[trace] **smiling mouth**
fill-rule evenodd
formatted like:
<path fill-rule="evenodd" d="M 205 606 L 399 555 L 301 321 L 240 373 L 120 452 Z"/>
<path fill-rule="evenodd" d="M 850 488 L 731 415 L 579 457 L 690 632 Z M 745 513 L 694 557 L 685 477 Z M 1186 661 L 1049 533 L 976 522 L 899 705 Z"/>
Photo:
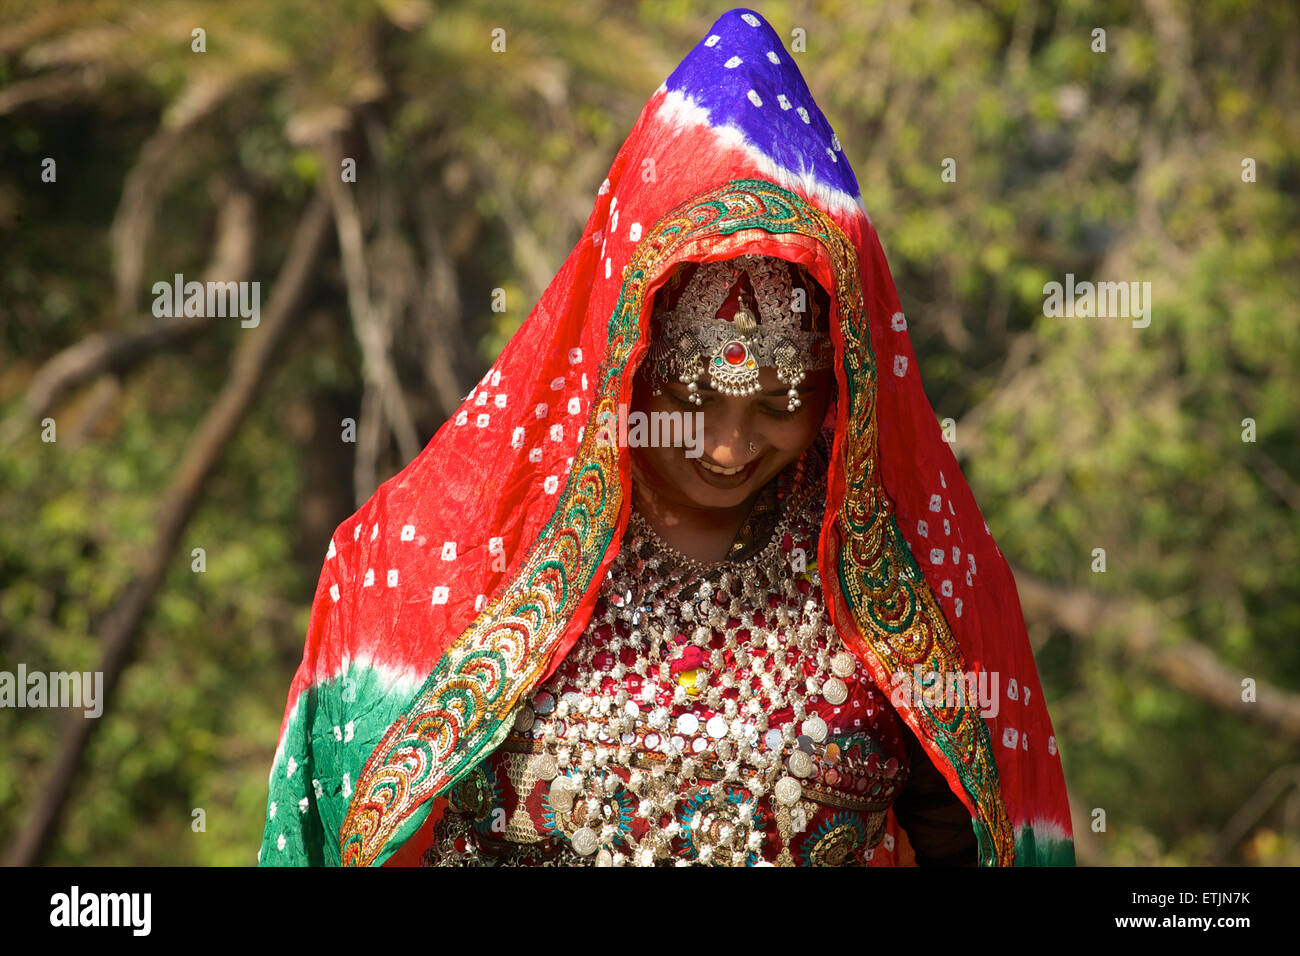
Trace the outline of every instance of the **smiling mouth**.
<path fill-rule="evenodd" d="M 725 468 L 706 461 L 700 458 L 698 462 L 706 471 L 723 476 L 731 476 L 740 473 L 746 469 L 748 465 L 731 468 Z"/>

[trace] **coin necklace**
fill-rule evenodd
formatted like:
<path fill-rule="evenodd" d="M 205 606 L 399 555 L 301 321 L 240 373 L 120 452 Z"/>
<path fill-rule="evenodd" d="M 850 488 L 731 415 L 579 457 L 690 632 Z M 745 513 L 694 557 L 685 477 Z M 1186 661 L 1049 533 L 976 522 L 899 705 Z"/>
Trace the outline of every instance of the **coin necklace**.
<path fill-rule="evenodd" d="M 814 526 L 796 505 L 811 502 L 821 483 L 808 495 L 792 495 L 765 548 L 745 561 L 708 564 L 691 559 L 664 543 L 640 513 L 633 511 L 628 540 L 610 569 L 603 621 L 611 627 L 608 642 L 580 641 L 572 674 L 565 680 L 559 672 L 548 685 L 557 691 L 566 683 L 578 687 L 547 708 L 535 732 L 548 746 L 556 746 L 556 763 L 575 772 L 554 778 L 552 801 L 567 810 L 589 774 L 615 761 L 630 768 L 636 727 L 659 739 L 651 749 L 668 758 L 647 775 L 640 769 L 632 769 L 627 788 L 642 800 L 637 812 L 643 819 L 671 810 L 684 796 L 672 784 L 684 780 L 713 800 L 724 799 L 727 785 L 740 782 L 759 800 L 769 791 L 782 806 L 793 806 L 803 794 L 801 781 L 815 774 L 811 744 L 824 742 L 830 730 L 822 717 L 808 711 L 808 697 L 819 694 L 836 707 L 849 696 L 843 679 L 854 671 L 856 660 L 842 650 L 835 654 L 817 638 L 832 633 L 821 602 L 802 598 L 782 549 L 782 539 L 797 517 Z M 585 856 L 603 846 L 606 857 L 616 828 L 608 824 L 599 829 L 583 827 L 572 836 L 574 850 Z M 722 778 L 699 790 L 697 758 L 683 751 L 692 736 L 695 754 L 711 750 L 722 770 Z M 651 827 L 651 847 L 639 850 L 641 864 L 664 855 L 678 825 L 675 818 L 664 828 Z M 671 707 L 702 700 L 714 711 L 699 736 L 700 718 L 691 712 L 678 714 L 674 726 L 670 711 L 660 699 L 671 686 Z M 674 677 L 665 650 L 680 650 L 682 660 L 691 647 L 698 662 L 690 685 Z M 788 656 L 795 649 L 816 662 L 815 673 L 806 677 L 793 671 Z M 755 829 L 732 853 L 737 860 L 758 849 L 765 836 Z M 623 683 L 629 671 L 642 679 L 635 697 Z M 769 716 L 788 707 L 793 718 L 770 727 Z M 603 651 L 612 656 L 612 666 L 602 669 L 594 661 Z M 630 667 L 620 659 L 625 647 L 636 656 Z M 762 625 L 754 624 L 754 608 L 765 608 Z M 722 635 L 722 647 L 710 648 L 716 631 Z M 605 678 L 614 679 L 616 691 L 604 691 Z M 743 764 L 758 772 L 742 780 Z"/>

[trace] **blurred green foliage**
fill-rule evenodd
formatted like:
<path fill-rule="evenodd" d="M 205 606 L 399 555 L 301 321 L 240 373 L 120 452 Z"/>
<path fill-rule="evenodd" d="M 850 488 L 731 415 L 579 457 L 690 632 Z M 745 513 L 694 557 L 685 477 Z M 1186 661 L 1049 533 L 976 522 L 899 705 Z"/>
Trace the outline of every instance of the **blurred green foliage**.
<path fill-rule="evenodd" d="M 1206 647 L 1230 675 L 1257 679 L 1294 705 L 1300 689 L 1300 461 L 1295 424 L 1300 415 L 1300 14 L 1293 4 L 1125 2 L 825 2 L 759 7 L 780 34 L 807 40 L 796 60 L 843 143 L 889 257 L 935 412 L 959 423 L 955 449 L 996 540 L 1016 570 L 1070 594 L 1100 595 L 1110 606 L 1160 609 L 1159 647 Z M 89 336 L 147 324 L 151 277 L 200 272 L 210 256 L 221 190 L 235 182 L 257 198 L 257 241 L 251 272 L 268 291 L 305 200 L 326 173 L 310 133 L 351 116 L 365 197 L 381 177 L 403 202 L 427 199 L 456 275 L 458 385 L 466 392 L 522 321 L 579 234 L 606 168 L 645 100 L 719 13 L 689 3 L 505 2 L 64 2 L 0 2 L 0 417 L 14 414 L 41 363 Z M 250 864 L 260 839 L 272 753 L 328 532 L 359 502 L 336 499 L 323 516 L 303 504 L 322 474 L 337 476 L 337 419 L 357 415 L 365 382 L 334 245 L 311 291 L 312 319 L 293 335 L 186 530 L 117 694 L 99 724 L 48 862 Z M 178 462 L 226 379 L 241 330 L 231 321 L 132 366 L 106 401 L 83 389 L 54 407 L 59 442 L 43 443 L 35 422 L 0 458 L 0 669 L 95 669 L 98 626 L 132 576 Z M 1170 680 L 1130 648 L 1134 619 L 1119 613 L 1083 634 L 1049 612 L 1027 615 L 1079 826 L 1104 807 L 1108 831 L 1077 833 L 1083 862 L 1182 865 L 1214 861 L 1228 821 L 1277 769 L 1298 765 L 1296 725 L 1287 733 Z M 61 727 L 59 711 L 0 711 L 0 846 L 12 840 L 41 793 Z M 141 287 L 118 309 L 112 226 L 149 142 L 179 128 L 160 165 Z M 1084 278 L 1152 283 L 1152 322 L 1043 316 L 1043 284 Z M 1230 862 L 1300 864 L 1295 785 L 1227 851 Z M 418 361 L 403 368 L 425 439 L 443 422 Z M 401 331 L 410 352 L 453 346 L 415 323 Z M 42 157 L 58 157 L 58 186 L 39 182 Z M 193 28 L 207 30 L 207 53 L 190 52 Z M 382 219 L 382 200 L 365 201 L 366 226 Z M 192 548 L 205 549 L 206 572 L 191 571 Z M 506 30 L 506 52 L 491 52 L 493 29 Z M 492 312 L 493 289 L 505 289 L 506 312 Z M 1257 182 L 1241 180 L 1246 157 L 1257 163 Z M 1106 573 L 1092 571 L 1095 548 L 1106 550 Z M 206 831 L 191 829 L 194 808 L 206 811 Z M 955 160 L 956 182 L 941 178 L 944 159 Z M 387 474 L 404 463 L 385 447 Z"/>

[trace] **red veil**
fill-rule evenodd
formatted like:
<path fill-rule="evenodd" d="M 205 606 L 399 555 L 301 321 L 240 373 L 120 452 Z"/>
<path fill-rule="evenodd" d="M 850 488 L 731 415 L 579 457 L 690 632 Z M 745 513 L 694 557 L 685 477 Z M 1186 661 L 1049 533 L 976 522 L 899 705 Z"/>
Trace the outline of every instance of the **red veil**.
<path fill-rule="evenodd" d="M 982 715 L 979 703 L 918 692 L 895 700 L 895 707 L 969 812 L 983 865 L 1071 865 L 1075 858 L 1061 763 L 1012 578 L 926 399 L 891 275 L 843 150 L 779 38 L 760 16 L 743 8 L 726 13 L 651 98 L 609 170 L 581 238 L 529 317 L 454 415 L 413 461 L 381 488 L 333 534 L 315 596 L 302 663 L 293 681 L 271 775 L 261 864 L 373 864 L 407 862 L 422 848 L 415 835 L 435 818 L 445 793 L 500 744 L 533 688 L 553 672 L 584 630 L 629 518 L 631 474 L 627 450 L 597 442 L 598 423 L 630 400 L 633 374 L 647 351 L 652 297 L 678 264 L 760 253 L 800 263 L 831 295 L 838 399 L 818 560 L 831 619 L 843 641 L 887 694 L 900 673 L 922 677 L 984 673 L 998 693 L 994 714 Z M 906 839 L 890 813 L 884 852 L 872 863 L 907 863 Z"/>

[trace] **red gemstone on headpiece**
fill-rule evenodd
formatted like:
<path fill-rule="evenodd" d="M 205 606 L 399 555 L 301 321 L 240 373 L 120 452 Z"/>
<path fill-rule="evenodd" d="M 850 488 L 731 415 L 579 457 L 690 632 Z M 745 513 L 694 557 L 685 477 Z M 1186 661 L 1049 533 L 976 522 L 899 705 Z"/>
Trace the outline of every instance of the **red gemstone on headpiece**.
<path fill-rule="evenodd" d="M 723 352 L 724 359 L 730 364 L 740 364 L 746 359 L 746 349 L 741 343 L 733 342 L 726 345 Z"/>

